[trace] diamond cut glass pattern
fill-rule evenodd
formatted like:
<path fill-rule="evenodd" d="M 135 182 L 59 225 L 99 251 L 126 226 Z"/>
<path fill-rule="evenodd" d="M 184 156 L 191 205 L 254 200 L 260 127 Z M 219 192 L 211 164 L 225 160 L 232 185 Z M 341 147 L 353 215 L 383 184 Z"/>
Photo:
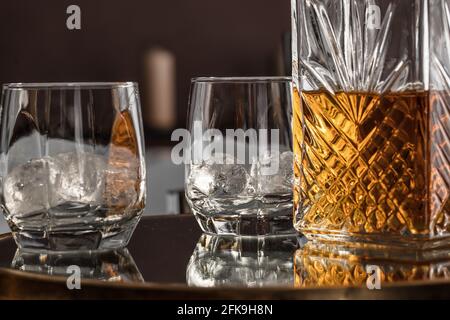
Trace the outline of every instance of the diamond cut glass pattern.
<path fill-rule="evenodd" d="M 294 115 L 293 121 L 295 162 L 294 219 L 296 229 L 313 239 L 427 247 L 444 244 L 450 235 L 449 196 L 450 177 L 449 172 L 450 147 L 449 143 L 450 37 L 450 1 L 368 0 L 293 0 L 293 33 Z"/>

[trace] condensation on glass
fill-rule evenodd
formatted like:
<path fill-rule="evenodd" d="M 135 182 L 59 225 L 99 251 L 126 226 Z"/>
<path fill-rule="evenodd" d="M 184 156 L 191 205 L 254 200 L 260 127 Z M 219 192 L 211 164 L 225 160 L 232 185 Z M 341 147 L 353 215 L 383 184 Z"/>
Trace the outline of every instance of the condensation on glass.
<path fill-rule="evenodd" d="M 145 204 L 145 180 L 144 145 L 139 97 L 137 85 L 133 83 L 54 83 L 50 84 L 8 84 L 4 86 L 1 108 L 0 175 L 2 189 L 1 196 L 1 207 L 17 243 L 20 248 L 64 251 L 120 248 L 127 244 L 135 227 L 139 220 Z"/>
<path fill-rule="evenodd" d="M 293 0 L 293 36 L 294 116 L 293 122 L 295 163 L 294 217 L 295 227 L 310 239 L 316 239 L 347 242 L 363 242 L 424 248 L 440 246 L 448 243 L 450 232 L 450 95 L 450 0 Z"/>

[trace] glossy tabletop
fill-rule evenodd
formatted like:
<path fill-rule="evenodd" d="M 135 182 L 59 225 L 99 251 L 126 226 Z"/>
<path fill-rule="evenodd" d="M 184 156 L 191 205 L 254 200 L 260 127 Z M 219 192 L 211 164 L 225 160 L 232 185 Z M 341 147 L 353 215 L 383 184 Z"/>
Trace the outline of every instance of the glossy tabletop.
<path fill-rule="evenodd" d="M 17 249 L 12 237 L 8 234 L 0 237 L 0 298 L 16 298 L 37 299 L 60 298 L 92 299 L 97 298 L 120 299 L 311 299 L 450 298 L 450 258 L 445 253 L 424 261 L 418 256 L 401 261 L 392 261 L 380 255 L 371 260 L 361 259 L 356 254 L 337 247 L 326 248 L 313 246 L 300 237 L 242 239 L 214 237 L 203 235 L 192 215 L 143 217 L 127 249 L 108 252 L 38 253 L 23 252 Z M 69 290 L 68 283 L 73 285 L 73 266 L 78 267 L 81 277 L 81 289 Z"/>

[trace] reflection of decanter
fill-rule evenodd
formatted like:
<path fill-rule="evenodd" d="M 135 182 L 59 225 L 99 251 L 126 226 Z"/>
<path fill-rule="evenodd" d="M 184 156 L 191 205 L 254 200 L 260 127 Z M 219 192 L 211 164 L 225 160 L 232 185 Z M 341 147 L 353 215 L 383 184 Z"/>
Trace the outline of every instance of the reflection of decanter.
<path fill-rule="evenodd" d="M 294 275 L 293 258 L 295 250 L 299 247 L 298 237 L 273 237 L 239 238 L 202 235 L 198 242 L 187 267 L 186 276 L 188 285 L 198 287 L 242 286 L 247 287 L 280 286 L 294 286 Z"/>
<path fill-rule="evenodd" d="M 369 287 L 379 281 L 380 285 L 397 282 L 418 281 L 444 279 L 450 279 L 450 253 L 442 251 L 431 251 L 427 252 L 419 251 L 404 251 L 402 255 L 394 258 L 385 251 L 333 245 L 310 242 L 296 252 L 295 263 L 295 287 L 331 287 L 336 286 Z"/>
<path fill-rule="evenodd" d="M 93 251 L 79 252 L 49 253 L 40 253 L 24 251 L 18 249 L 12 262 L 12 268 L 27 272 L 39 273 L 50 275 L 67 277 L 70 273 L 69 266 L 79 266 L 81 274 L 81 279 L 92 279 L 104 281 L 125 282 L 145 282 L 133 259 L 127 249 L 123 249 L 110 251 L 101 251 L 97 252 Z"/>

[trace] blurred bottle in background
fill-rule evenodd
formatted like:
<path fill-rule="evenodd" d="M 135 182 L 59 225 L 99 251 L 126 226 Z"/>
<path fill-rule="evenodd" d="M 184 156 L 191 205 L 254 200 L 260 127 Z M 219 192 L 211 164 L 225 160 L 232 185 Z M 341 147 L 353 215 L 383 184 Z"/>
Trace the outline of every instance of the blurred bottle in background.
<path fill-rule="evenodd" d="M 152 48 L 146 52 L 144 59 L 144 84 L 146 93 L 144 98 L 143 111 L 144 124 L 149 135 L 157 141 L 170 141 L 170 136 L 172 131 L 175 127 L 177 122 L 176 101 L 176 59 L 174 53 L 162 48 Z"/>

